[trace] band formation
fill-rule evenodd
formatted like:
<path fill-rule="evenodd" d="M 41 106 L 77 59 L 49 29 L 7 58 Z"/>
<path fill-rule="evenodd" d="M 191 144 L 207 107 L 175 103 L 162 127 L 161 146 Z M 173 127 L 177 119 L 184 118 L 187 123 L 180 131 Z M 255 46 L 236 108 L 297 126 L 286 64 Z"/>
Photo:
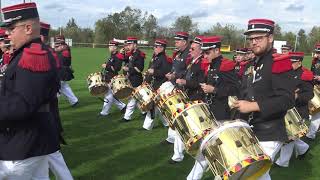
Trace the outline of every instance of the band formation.
<path fill-rule="evenodd" d="M 138 108 L 145 117 L 142 128 L 151 131 L 157 116 L 168 130 L 168 135 L 162 144 L 173 144 L 174 149 L 170 164 L 181 163 L 186 152 L 195 159 L 195 163 L 186 177 L 189 180 L 200 180 L 206 171 L 210 170 L 216 179 L 271 179 L 269 173 L 272 163 L 282 167 L 288 167 L 290 158 L 294 152 L 301 161 L 309 151 L 309 145 L 300 138 L 315 139 L 320 123 L 320 44 L 316 44 L 311 69 L 302 66 L 304 52 L 293 52 L 291 45 L 283 45 L 281 54 L 273 50 L 273 33 L 275 22 L 267 19 L 250 19 L 245 33 L 250 47 L 236 49 L 233 60 L 223 57 L 220 51 L 221 36 L 197 36 L 191 39 L 188 32 L 176 32 L 174 37 L 175 49 L 172 57 L 166 54 L 167 41 L 163 39 L 155 39 L 153 56 L 147 68 L 143 67 L 147 55 L 138 48 L 138 38 L 128 37 L 123 45 L 113 40 L 109 41 L 108 47 L 111 55 L 102 66 L 103 71 L 90 74 L 87 79 L 89 91 L 93 96 L 104 96 L 102 109 L 99 115 L 109 117 L 111 107 L 114 103 L 123 114 L 122 122 L 129 122 L 134 111 Z M 36 3 L 26 3 L 2 8 L 4 20 L 1 25 L 0 34 L 0 45 L 2 53 L 0 91 L 0 180 L 23 179 L 49 179 L 49 170 L 59 179 L 66 180 L 73 179 L 60 151 L 60 144 L 65 144 L 58 106 L 58 96 L 65 95 L 73 108 L 80 102 L 67 82 L 74 78 L 71 63 L 71 53 L 63 35 L 54 36 L 54 49 L 47 45 L 50 25 L 40 21 Z M 128 99 L 127 105 L 121 101 Z M 310 121 L 309 128 L 305 122 Z"/>

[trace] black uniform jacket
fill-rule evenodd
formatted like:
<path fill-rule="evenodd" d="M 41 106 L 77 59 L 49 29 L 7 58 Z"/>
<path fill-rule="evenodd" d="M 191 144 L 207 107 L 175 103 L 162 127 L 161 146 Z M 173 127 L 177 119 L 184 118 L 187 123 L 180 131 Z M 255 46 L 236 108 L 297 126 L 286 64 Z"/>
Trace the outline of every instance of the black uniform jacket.
<path fill-rule="evenodd" d="M 294 106 L 294 92 L 296 84 L 294 78 L 290 58 L 286 57 L 272 58 L 272 49 L 261 56 L 256 58 L 253 63 L 249 63 L 254 66 L 249 66 L 245 73 L 246 74 L 243 78 L 241 93 L 244 97 L 240 98 L 250 101 L 255 101 L 259 104 L 260 111 L 247 114 L 241 114 L 241 118 L 248 120 L 251 125 L 253 125 L 253 131 L 260 141 L 287 141 L 287 137 L 284 119 L 287 110 Z M 251 74 L 248 74 L 247 71 L 251 71 Z"/>
<path fill-rule="evenodd" d="M 57 107 L 53 108 L 49 106 L 57 103 L 54 102 L 59 88 L 59 81 L 57 67 L 57 60 L 52 54 L 47 46 L 41 43 L 41 39 L 35 39 L 15 51 L 9 64 L 4 78 L 3 85 L 0 92 L 0 160 L 21 160 L 36 156 L 46 155 L 54 152 L 59 149 L 59 136 L 57 124 L 54 118 L 54 111 Z"/>
<path fill-rule="evenodd" d="M 147 75 L 148 78 L 147 79 L 148 83 L 152 84 L 153 89 L 156 90 L 167 80 L 165 76 L 166 74 L 170 72 L 172 65 L 169 60 L 165 53 L 166 52 L 162 52 L 157 55 L 154 56 L 151 63 L 150 68 L 154 69 L 154 72 L 152 76 L 151 75 Z"/>
<path fill-rule="evenodd" d="M 127 67 L 128 65 L 129 70 L 127 74 L 130 81 L 133 87 L 137 87 L 142 84 L 143 80 L 142 72 L 144 68 L 144 65 L 145 53 L 144 53 L 138 49 L 133 52 L 132 51 L 128 57 L 128 62 Z"/>
<path fill-rule="evenodd" d="M 314 94 L 313 93 L 313 82 L 312 84 L 313 77 L 313 73 L 309 70 L 303 67 L 301 67 L 294 71 L 295 72 L 295 76 L 294 77 L 297 81 L 297 93 L 298 95 L 296 99 L 295 100 L 295 106 L 299 113 L 301 117 L 305 119 L 309 119 L 309 112 L 308 105 L 309 101 L 313 98 Z"/>
<path fill-rule="evenodd" d="M 200 83 L 204 83 L 205 81 L 205 72 L 208 68 L 209 64 L 207 60 L 202 57 L 204 56 L 200 56 L 195 59 L 194 58 L 190 64 L 189 64 L 187 68 L 185 77 L 186 83 L 183 88 L 186 92 L 191 101 L 196 100 L 204 100 L 204 93 L 200 85 Z"/>
<path fill-rule="evenodd" d="M 72 68 L 71 67 L 71 53 L 69 48 L 67 48 L 61 51 L 56 52 L 60 60 L 61 66 L 60 73 L 60 79 L 63 81 L 69 81 L 75 78 L 73 74 L 74 72 Z"/>
<path fill-rule="evenodd" d="M 207 73 L 206 84 L 209 84 L 215 87 L 214 92 L 206 94 L 206 103 L 209 104 L 210 108 L 217 120 L 230 120 L 230 108 L 228 104 L 228 96 L 238 96 L 240 86 L 234 68 L 235 63 L 233 61 L 225 59 L 221 56 L 216 57 L 218 58 L 213 59 L 210 65 Z"/>
<path fill-rule="evenodd" d="M 122 63 L 124 59 L 124 55 L 120 53 L 116 52 L 114 53 L 112 53 L 110 57 L 106 62 L 105 74 L 105 78 L 106 82 L 110 82 L 110 81 L 114 76 L 118 75 L 118 73 L 121 69 Z"/>

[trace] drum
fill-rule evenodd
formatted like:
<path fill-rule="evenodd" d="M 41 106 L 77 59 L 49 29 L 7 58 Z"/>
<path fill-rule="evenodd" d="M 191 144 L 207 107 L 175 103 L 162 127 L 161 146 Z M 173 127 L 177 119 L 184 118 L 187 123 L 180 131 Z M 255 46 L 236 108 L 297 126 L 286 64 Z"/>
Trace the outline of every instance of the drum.
<path fill-rule="evenodd" d="M 127 98 L 132 94 L 133 88 L 131 84 L 127 78 L 123 75 L 116 75 L 118 76 L 114 76 L 111 80 L 110 86 L 115 97 L 119 99 L 123 99 Z"/>
<path fill-rule="evenodd" d="M 316 113 L 320 112 L 320 89 L 319 85 L 315 85 L 314 88 L 313 93 L 314 91 L 314 96 L 309 102 L 309 114 L 312 115 L 316 114 Z"/>
<path fill-rule="evenodd" d="M 308 131 L 308 127 L 307 126 L 303 121 L 303 120 L 300 115 L 296 109 L 297 108 L 293 108 L 289 110 L 288 110 L 286 115 L 285 116 L 285 121 L 286 129 L 288 136 L 289 140 L 294 140 L 302 137 L 305 136 Z"/>
<path fill-rule="evenodd" d="M 196 157 L 199 151 L 201 143 L 205 136 L 209 134 L 212 130 L 218 127 L 217 121 L 216 123 L 215 118 L 212 113 L 210 113 L 208 105 L 204 103 L 198 101 L 194 101 L 186 104 L 179 114 L 174 114 L 174 119 L 172 123 L 175 128 L 176 132 L 180 135 L 182 142 L 184 142 L 186 150 L 192 157 Z"/>
<path fill-rule="evenodd" d="M 167 119 L 170 126 L 172 126 L 172 124 L 174 117 L 184 109 L 186 104 L 188 104 L 189 100 L 189 99 L 185 93 L 184 93 L 180 90 L 173 90 L 172 92 L 166 95 L 163 95 L 163 96 L 159 94 L 155 97 L 154 101 L 160 112 L 161 112 L 165 119 Z"/>
<path fill-rule="evenodd" d="M 164 82 L 162 85 L 161 85 L 157 91 L 157 95 L 158 93 L 161 97 L 162 96 L 166 95 L 170 93 L 174 90 L 174 85 L 169 81 Z"/>
<path fill-rule="evenodd" d="M 91 73 L 87 78 L 88 88 L 91 95 L 96 96 L 103 95 L 107 93 L 108 87 L 106 83 L 104 82 L 103 77 L 101 72 Z"/>
<path fill-rule="evenodd" d="M 141 84 L 143 85 L 138 86 L 133 93 L 133 97 L 138 101 L 138 105 L 141 110 L 141 111 L 145 112 L 151 110 L 151 109 L 153 106 L 153 102 L 154 94 L 150 85 L 146 84 Z"/>
<path fill-rule="evenodd" d="M 253 133 L 250 127 L 246 122 L 239 120 L 232 121 L 227 121 L 223 122 L 220 126 L 209 135 L 205 138 L 200 148 L 202 152 L 208 163 L 211 170 L 215 176 L 219 176 L 223 179 L 241 180 L 254 179 L 262 175 L 270 169 L 272 163 L 270 158 L 266 155 L 259 144 L 258 140 Z"/>

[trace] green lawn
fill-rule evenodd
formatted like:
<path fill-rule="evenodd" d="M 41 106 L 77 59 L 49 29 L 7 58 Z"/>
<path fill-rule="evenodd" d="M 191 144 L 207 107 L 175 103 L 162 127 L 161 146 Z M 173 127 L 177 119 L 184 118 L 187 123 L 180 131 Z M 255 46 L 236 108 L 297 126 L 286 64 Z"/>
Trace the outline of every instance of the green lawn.
<path fill-rule="evenodd" d="M 79 98 L 80 102 L 79 106 L 72 109 L 64 98 L 60 98 L 60 105 L 61 113 L 66 139 L 70 145 L 62 147 L 64 156 L 71 171 L 75 179 L 88 180 L 132 180 L 136 179 L 151 180 L 181 180 L 186 178 L 193 165 L 194 161 L 187 153 L 183 162 L 175 165 L 171 165 L 166 161 L 173 155 L 173 146 L 163 146 L 158 143 L 167 137 L 167 131 L 158 120 L 152 131 L 146 131 L 138 130 L 142 127 L 143 119 L 138 110 L 133 114 L 133 120 L 128 123 L 120 123 L 122 116 L 119 110 L 115 107 L 111 108 L 112 115 L 106 118 L 98 118 L 97 115 L 100 111 L 102 106 L 102 102 L 96 98 L 89 95 L 86 80 L 88 74 L 95 72 L 100 71 L 100 64 L 104 62 L 109 53 L 104 49 L 78 48 L 72 48 L 73 66 L 75 72 L 75 79 L 70 84 L 74 92 Z M 271 172 L 273 179 L 319 179 L 320 174 L 319 167 L 319 157 L 315 155 L 320 154 L 320 146 L 315 144 L 320 140 L 318 139 L 311 144 L 312 149 L 311 154 L 303 161 L 292 159 L 289 168 L 273 168 Z M 205 179 L 212 179 L 212 175 L 210 171 L 205 174 Z M 147 51 L 147 59 L 149 62 L 151 55 L 151 51 Z M 310 57 L 305 60 L 306 64 L 310 64 Z"/>

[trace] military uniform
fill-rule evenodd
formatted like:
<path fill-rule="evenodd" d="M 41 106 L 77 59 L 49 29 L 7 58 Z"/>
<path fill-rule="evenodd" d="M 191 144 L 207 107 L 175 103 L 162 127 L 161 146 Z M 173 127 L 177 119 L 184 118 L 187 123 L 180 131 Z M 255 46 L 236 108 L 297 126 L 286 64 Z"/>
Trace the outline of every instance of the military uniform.
<path fill-rule="evenodd" d="M 313 97 L 313 86 L 312 82 L 313 78 L 313 73 L 309 70 L 303 67 L 299 67 L 298 69 L 294 70 L 294 77 L 296 81 L 297 94 L 297 98 L 295 100 L 295 107 L 300 115 L 303 119 L 309 119 L 308 103 Z M 288 167 L 289 166 L 289 162 L 292 155 L 294 148 L 297 155 L 302 155 L 307 152 L 308 148 L 309 150 L 309 145 L 299 139 L 289 142 L 281 147 L 280 155 L 276 162 L 275 163 L 280 166 L 284 167 Z M 304 53 L 298 52 L 289 52 L 289 54 L 290 58 L 293 63 L 295 62 L 302 61 L 303 59 Z"/>
<path fill-rule="evenodd" d="M 118 73 L 121 69 L 122 63 L 124 60 L 124 55 L 118 52 L 113 52 L 115 53 L 112 53 L 110 58 L 106 61 L 106 67 L 104 71 L 105 79 L 105 80 L 108 84 L 114 76 L 118 75 Z M 118 99 L 114 97 L 110 86 L 105 96 L 104 101 L 103 107 L 101 113 L 100 111 L 100 115 L 104 116 L 108 115 L 111 107 L 113 103 L 122 111 L 126 110 L 124 109 L 126 105 L 121 101 Z M 114 41 L 110 41 L 109 44 L 109 46 L 118 46 L 118 43 Z"/>
<path fill-rule="evenodd" d="M 316 135 L 317 130 L 318 131 L 320 124 L 320 113 L 315 113 L 317 114 L 312 115 L 311 122 L 309 127 L 309 131 L 306 136 L 309 138 L 314 139 L 315 139 Z M 320 76 L 320 60 L 318 56 L 317 58 L 313 58 L 312 62 L 311 71 L 313 72 L 314 76 Z M 316 44 L 314 52 L 320 54 L 320 44 Z M 320 81 L 314 80 L 314 84 L 319 87 Z"/>
<path fill-rule="evenodd" d="M 237 77 L 234 70 L 234 63 L 230 60 L 225 59 L 221 56 L 217 57 L 217 58 L 213 59 L 211 64 L 210 64 L 206 79 L 206 83 L 215 87 L 214 92 L 206 94 L 205 99 L 206 102 L 209 106 L 212 113 L 213 113 L 217 120 L 230 120 L 230 108 L 228 104 L 228 96 L 238 96 L 239 90 L 239 85 Z"/>
<path fill-rule="evenodd" d="M 147 82 L 151 84 L 152 88 L 156 91 L 162 84 L 163 83 L 167 81 L 165 75 L 170 72 L 171 68 L 171 64 L 169 58 L 165 53 L 165 48 L 167 43 L 165 40 L 159 39 L 155 41 L 155 46 L 160 46 L 164 48 L 163 52 L 160 53 L 154 56 L 151 62 L 150 67 L 150 68 L 154 70 L 154 71 L 152 75 L 147 75 L 148 80 Z M 147 130 L 151 130 L 153 128 L 155 116 L 159 113 L 158 109 L 153 106 L 153 108 L 149 111 L 147 113 L 143 124 L 143 128 Z M 162 117 L 160 118 L 164 126 L 168 126 L 168 122 Z"/>
<path fill-rule="evenodd" d="M 241 114 L 242 119 L 246 120 L 253 126 L 252 130 L 259 140 L 261 146 L 266 154 L 273 160 L 284 142 L 288 140 L 285 126 L 284 117 L 288 109 L 292 108 L 294 105 L 294 97 L 295 83 L 293 78 L 291 60 L 285 57 L 272 58 L 273 49 L 271 48 L 255 59 L 254 63 L 252 80 L 243 80 L 248 82 L 247 86 L 241 86 L 246 89 L 240 89 L 243 91 L 247 91 L 246 97 L 242 97 L 244 100 L 257 102 L 260 110 L 259 112 L 253 112 L 246 114 Z M 244 35 L 249 35 L 253 32 L 261 32 L 271 34 L 273 34 L 274 22 L 267 19 L 251 19 L 248 24 L 248 29 Z M 270 179 L 269 171 L 263 175 L 258 179 Z M 262 41 L 265 43 L 272 46 L 268 41 Z"/>
<path fill-rule="evenodd" d="M 238 95 L 239 87 L 238 79 L 235 73 L 234 68 L 235 64 L 232 60 L 225 59 L 220 55 L 212 60 L 205 72 L 206 75 L 204 83 L 208 85 L 212 85 L 214 87 L 214 91 L 211 93 L 205 93 L 205 101 L 209 106 L 210 110 L 213 114 L 217 120 L 230 120 L 230 109 L 228 103 L 228 96 Z M 198 180 L 202 178 L 203 174 L 207 168 L 208 164 L 204 156 L 200 152 L 196 158 L 195 163 L 191 171 L 187 177 L 187 180 Z M 221 47 L 221 41 L 220 37 L 215 36 L 211 36 L 202 38 L 202 45 L 201 49 L 204 51 L 210 51 L 213 49 Z"/>
<path fill-rule="evenodd" d="M 45 160 L 45 155 L 51 154 L 59 149 L 59 134 L 53 118 L 53 113 L 50 106 L 55 98 L 59 88 L 59 83 L 56 58 L 55 60 L 48 47 L 41 43 L 40 38 L 36 38 L 16 49 L 9 64 L 5 74 L 0 92 L 0 173 L 0 179 L 31 179 L 33 171 Z M 14 25 L 16 21 L 39 17 L 35 3 L 25 3 L 1 9 L 4 14 L 5 26 L 10 26 Z"/>
<path fill-rule="evenodd" d="M 61 81 L 61 86 L 60 93 L 66 97 L 72 107 L 78 104 L 78 99 L 73 92 L 68 82 L 69 81 L 73 79 L 74 79 L 73 70 L 71 67 L 71 52 L 69 46 L 65 44 L 65 39 L 63 35 L 59 35 L 55 37 L 55 45 L 63 46 L 65 47 L 61 50 L 57 51 L 56 52 L 61 64 L 61 68 L 59 73 Z"/>
<path fill-rule="evenodd" d="M 142 84 L 143 80 L 142 72 L 144 68 L 144 65 L 145 53 L 141 51 L 140 52 L 139 48 L 128 53 L 127 60 L 127 65 L 126 65 L 129 69 L 127 73 L 127 76 L 131 84 L 134 88 L 139 86 Z M 131 117 L 137 104 L 137 100 L 135 98 L 131 97 L 128 102 L 123 120 L 127 121 L 131 120 Z M 126 42 L 127 44 L 131 44 L 133 43 L 137 44 L 137 38 L 133 37 L 128 37 Z"/>

